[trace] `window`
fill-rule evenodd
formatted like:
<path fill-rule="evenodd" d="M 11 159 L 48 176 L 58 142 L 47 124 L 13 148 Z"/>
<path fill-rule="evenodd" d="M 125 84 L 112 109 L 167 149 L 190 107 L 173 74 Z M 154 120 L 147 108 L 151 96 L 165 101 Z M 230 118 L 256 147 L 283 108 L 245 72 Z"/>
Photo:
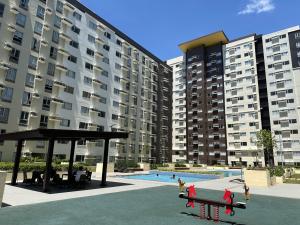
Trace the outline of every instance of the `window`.
<path fill-rule="evenodd" d="M 118 120 L 118 115 L 112 114 L 112 120 Z"/>
<path fill-rule="evenodd" d="M 40 6 L 38 6 L 36 16 L 44 20 L 45 10 L 46 9 Z"/>
<path fill-rule="evenodd" d="M 74 87 L 68 86 L 67 85 L 64 89 L 64 92 L 71 94 L 75 93 L 74 92 Z"/>
<path fill-rule="evenodd" d="M 89 112 L 89 108 L 84 106 L 81 106 L 81 114 L 88 114 Z"/>
<path fill-rule="evenodd" d="M 94 51 L 88 48 L 87 49 L 86 53 L 91 56 L 94 57 Z"/>
<path fill-rule="evenodd" d="M 0 3 L 0 17 L 3 17 L 5 6 L 5 5 Z"/>
<path fill-rule="evenodd" d="M 118 39 L 117 38 L 116 43 L 117 45 L 122 46 L 122 41 Z"/>
<path fill-rule="evenodd" d="M 61 18 L 59 16 L 55 15 L 54 20 L 54 26 L 58 28 L 61 28 Z"/>
<path fill-rule="evenodd" d="M 76 20 L 81 21 L 82 16 L 78 13 L 76 11 L 75 13 L 74 11 L 73 16 Z"/>
<path fill-rule="evenodd" d="M 82 93 L 82 97 L 85 98 L 86 98 L 90 99 L 91 95 L 91 93 L 84 91 Z"/>
<path fill-rule="evenodd" d="M 99 99 L 100 104 L 101 103 L 106 104 L 106 98 L 102 97 Z"/>
<path fill-rule="evenodd" d="M 50 110 L 51 98 L 45 97 L 43 99 L 42 109 L 46 111 L 49 111 Z"/>
<path fill-rule="evenodd" d="M 104 57 L 102 61 L 107 64 L 111 63 L 109 62 L 109 58 L 105 57 Z"/>
<path fill-rule="evenodd" d="M 114 76 L 114 81 L 118 83 L 120 83 L 120 77 L 118 76 Z"/>
<path fill-rule="evenodd" d="M 59 33 L 57 31 L 53 31 L 52 37 L 52 41 L 57 44 L 59 44 Z"/>
<path fill-rule="evenodd" d="M 53 86 L 53 82 L 54 81 L 47 79 L 45 85 L 45 92 L 52 93 Z"/>
<path fill-rule="evenodd" d="M 68 59 L 70 62 L 77 63 L 77 57 L 76 57 L 72 55 L 71 54 L 68 58 Z"/>
<path fill-rule="evenodd" d="M 41 35 L 42 34 L 43 24 L 41 24 L 41 23 L 36 21 L 35 24 L 34 28 L 34 32 L 39 35 Z"/>
<path fill-rule="evenodd" d="M 62 108 L 68 110 L 72 110 L 72 103 L 66 102 L 64 102 L 62 106 Z"/>
<path fill-rule="evenodd" d="M 93 23 L 95 22 L 89 21 L 89 28 L 93 29 L 91 30 L 96 30 L 97 28 L 97 24 Z"/>
<path fill-rule="evenodd" d="M 31 50 L 32 50 L 38 53 L 40 48 L 40 41 L 35 38 L 33 38 L 32 41 L 31 46 Z"/>
<path fill-rule="evenodd" d="M 62 13 L 63 13 L 63 8 L 64 4 L 60 1 L 57 1 L 56 10 L 57 12 Z"/>
<path fill-rule="evenodd" d="M 93 65 L 89 63 L 86 62 L 85 64 L 85 68 L 89 70 L 93 70 Z"/>
<path fill-rule="evenodd" d="M 108 77 L 109 74 L 108 71 L 104 70 L 101 72 L 102 77 L 103 76 Z"/>
<path fill-rule="evenodd" d="M 22 100 L 22 105 L 26 106 L 30 106 L 31 104 L 32 97 L 32 93 L 24 91 L 23 93 Z"/>
<path fill-rule="evenodd" d="M 56 65 L 51 63 L 48 63 L 48 65 L 47 74 L 51 76 L 54 76 L 55 74 Z"/>
<path fill-rule="evenodd" d="M 107 85 L 103 83 L 101 83 L 100 88 L 104 90 L 107 90 Z"/>
<path fill-rule="evenodd" d="M 70 46 L 71 46 L 78 49 L 79 45 L 79 43 L 75 41 L 71 40 L 73 41 L 70 41 Z"/>
<path fill-rule="evenodd" d="M 107 32 L 105 32 L 104 35 L 106 37 L 109 39 L 111 39 L 111 34 Z"/>
<path fill-rule="evenodd" d="M 88 35 L 88 41 L 94 44 L 95 42 L 95 37 L 91 35 Z"/>
<path fill-rule="evenodd" d="M 29 58 L 28 67 L 34 70 L 36 70 L 37 66 L 37 57 L 30 55 Z"/>
<path fill-rule="evenodd" d="M 115 107 L 119 107 L 119 102 L 113 101 L 113 106 Z"/>
<path fill-rule="evenodd" d="M 79 34 L 80 34 L 80 29 L 78 27 L 74 26 L 72 26 L 71 30 L 76 33 Z"/>
<path fill-rule="evenodd" d="M 9 108 L 6 108 L 0 107 L 0 123 L 6 123 L 8 122 L 9 114 Z"/>
<path fill-rule="evenodd" d="M 66 74 L 66 76 L 71 77 L 69 78 L 75 79 L 76 73 L 74 71 L 68 70 Z"/>
<path fill-rule="evenodd" d="M 13 88 L 7 87 L 5 87 L 1 92 L 1 100 L 6 102 L 10 102 L 12 101 L 13 93 Z"/>
<path fill-rule="evenodd" d="M 66 119 L 62 119 L 60 122 L 60 126 L 66 127 L 70 127 L 70 120 Z"/>
<path fill-rule="evenodd" d="M 22 27 L 25 27 L 26 21 L 26 16 L 20 13 L 18 15 L 17 13 L 16 20 L 16 24 Z"/>
<path fill-rule="evenodd" d="M 106 113 L 102 111 L 101 110 L 98 114 L 99 117 L 105 118 Z"/>
<path fill-rule="evenodd" d="M 116 56 L 120 58 L 121 58 L 122 54 L 120 52 L 116 51 Z"/>
<path fill-rule="evenodd" d="M 20 51 L 16 49 L 13 48 L 10 53 L 9 61 L 17 64 L 19 60 L 20 55 Z"/>
<path fill-rule="evenodd" d="M 88 127 L 88 123 L 80 122 L 79 125 L 79 129 L 87 129 Z"/>
<path fill-rule="evenodd" d="M 6 75 L 5 79 L 6 81 L 15 82 L 17 71 L 15 68 L 10 68 L 6 71 Z"/>
<path fill-rule="evenodd" d="M 109 51 L 110 50 L 110 46 L 106 45 L 103 45 L 103 49 L 106 49 L 104 50 Z"/>
<path fill-rule="evenodd" d="M 47 128 L 48 122 L 48 116 L 42 115 L 41 114 L 40 123 L 40 127 L 45 128 Z"/>
<path fill-rule="evenodd" d="M 28 4 L 29 0 L 20 0 L 19 3 L 19 7 L 20 7 L 27 10 L 28 8 Z"/>
<path fill-rule="evenodd" d="M 22 45 L 23 33 L 18 31 L 15 31 L 14 35 L 13 36 L 13 42 L 19 45 Z"/>
<path fill-rule="evenodd" d="M 23 126 L 27 126 L 28 124 L 29 113 L 24 111 L 22 111 L 20 116 L 19 125 Z"/>
<path fill-rule="evenodd" d="M 88 85 L 92 85 L 92 79 L 88 77 L 85 76 L 84 79 L 84 83 Z"/>
<path fill-rule="evenodd" d="M 25 86 L 32 88 L 34 87 L 34 82 L 35 76 L 33 74 L 27 73 L 26 75 Z"/>

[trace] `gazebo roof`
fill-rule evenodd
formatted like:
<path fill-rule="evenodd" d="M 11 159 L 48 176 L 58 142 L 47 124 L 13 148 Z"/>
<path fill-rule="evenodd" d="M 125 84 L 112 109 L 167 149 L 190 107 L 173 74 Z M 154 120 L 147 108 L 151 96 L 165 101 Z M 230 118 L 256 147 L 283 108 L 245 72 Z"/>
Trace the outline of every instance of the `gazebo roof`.
<path fill-rule="evenodd" d="M 128 133 L 122 132 L 100 132 L 96 131 L 78 130 L 73 130 L 51 129 L 46 129 L 40 128 L 38 129 L 25 131 L 21 131 L 10 133 L 4 134 L 0 134 L 0 141 L 13 140 L 47 140 L 51 139 L 60 140 L 64 139 L 67 140 L 78 140 L 82 139 L 89 140 L 106 139 L 123 138 L 128 138 Z"/>

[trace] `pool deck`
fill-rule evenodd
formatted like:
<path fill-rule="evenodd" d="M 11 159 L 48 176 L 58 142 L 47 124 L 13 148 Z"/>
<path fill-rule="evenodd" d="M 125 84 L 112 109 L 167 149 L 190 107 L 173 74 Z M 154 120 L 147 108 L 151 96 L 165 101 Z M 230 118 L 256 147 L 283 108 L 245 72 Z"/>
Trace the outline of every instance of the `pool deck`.
<path fill-rule="evenodd" d="M 110 175 L 107 180 L 111 182 L 127 183 L 132 185 L 111 187 L 87 190 L 83 190 L 70 192 L 50 194 L 30 190 L 14 186 L 6 185 L 4 195 L 3 202 L 12 206 L 28 205 L 32 204 L 49 202 L 84 197 L 101 195 L 105 194 L 122 192 L 127 191 L 140 190 L 150 188 L 166 186 L 177 186 L 177 184 L 161 182 L 141 180 L 137 180 L 122 178 Z M 278 197 L 300 199 L 300 185 L 296 184 L 280 184 L 282 185 L 277 185 L 267 188 L 250 188 L 250 194 Z M 236 193 L 243 193 L 243 188 L 242 184 L 228 182 L 237 177 L 229 177 L 227 178 L 197 182 L 194 182 L 195 187 L 203 189 L 224 191 L 225 187 Z M 94 180 L 100 180 L 100 174 L 96 174 L 92 176 Z"/>

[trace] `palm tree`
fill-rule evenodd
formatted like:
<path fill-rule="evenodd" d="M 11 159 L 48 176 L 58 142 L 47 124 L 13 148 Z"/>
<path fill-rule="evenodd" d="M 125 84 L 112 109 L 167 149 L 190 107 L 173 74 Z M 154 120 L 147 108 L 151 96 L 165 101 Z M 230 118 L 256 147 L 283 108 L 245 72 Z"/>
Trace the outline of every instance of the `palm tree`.
<path fill-rule="evenodd" d="M 273 151 L 277 146 L 276 140 L 271 131 L 263 129 L 256 133 L 257 139 L 257 146 L 259 147 L 263 147 L 264 151 L 265 159 L 265 164 L 268 165 L 273 166 L 274 164 Z"/>

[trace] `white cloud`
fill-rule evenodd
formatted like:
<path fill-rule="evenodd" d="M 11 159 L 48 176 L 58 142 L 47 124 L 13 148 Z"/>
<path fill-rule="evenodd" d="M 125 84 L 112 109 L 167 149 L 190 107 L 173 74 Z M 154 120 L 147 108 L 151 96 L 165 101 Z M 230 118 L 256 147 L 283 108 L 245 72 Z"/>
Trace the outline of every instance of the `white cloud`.
<path fill-rule="evenodd" d="M 244 9 L 237 14 L 239 14 L 241 15 L 253 13 L 259 13 L 271 11 L 275 9 L 275 4 L 274 6 L 273 0 L 250 0 L 250 2 L 246 5 Z"/>

